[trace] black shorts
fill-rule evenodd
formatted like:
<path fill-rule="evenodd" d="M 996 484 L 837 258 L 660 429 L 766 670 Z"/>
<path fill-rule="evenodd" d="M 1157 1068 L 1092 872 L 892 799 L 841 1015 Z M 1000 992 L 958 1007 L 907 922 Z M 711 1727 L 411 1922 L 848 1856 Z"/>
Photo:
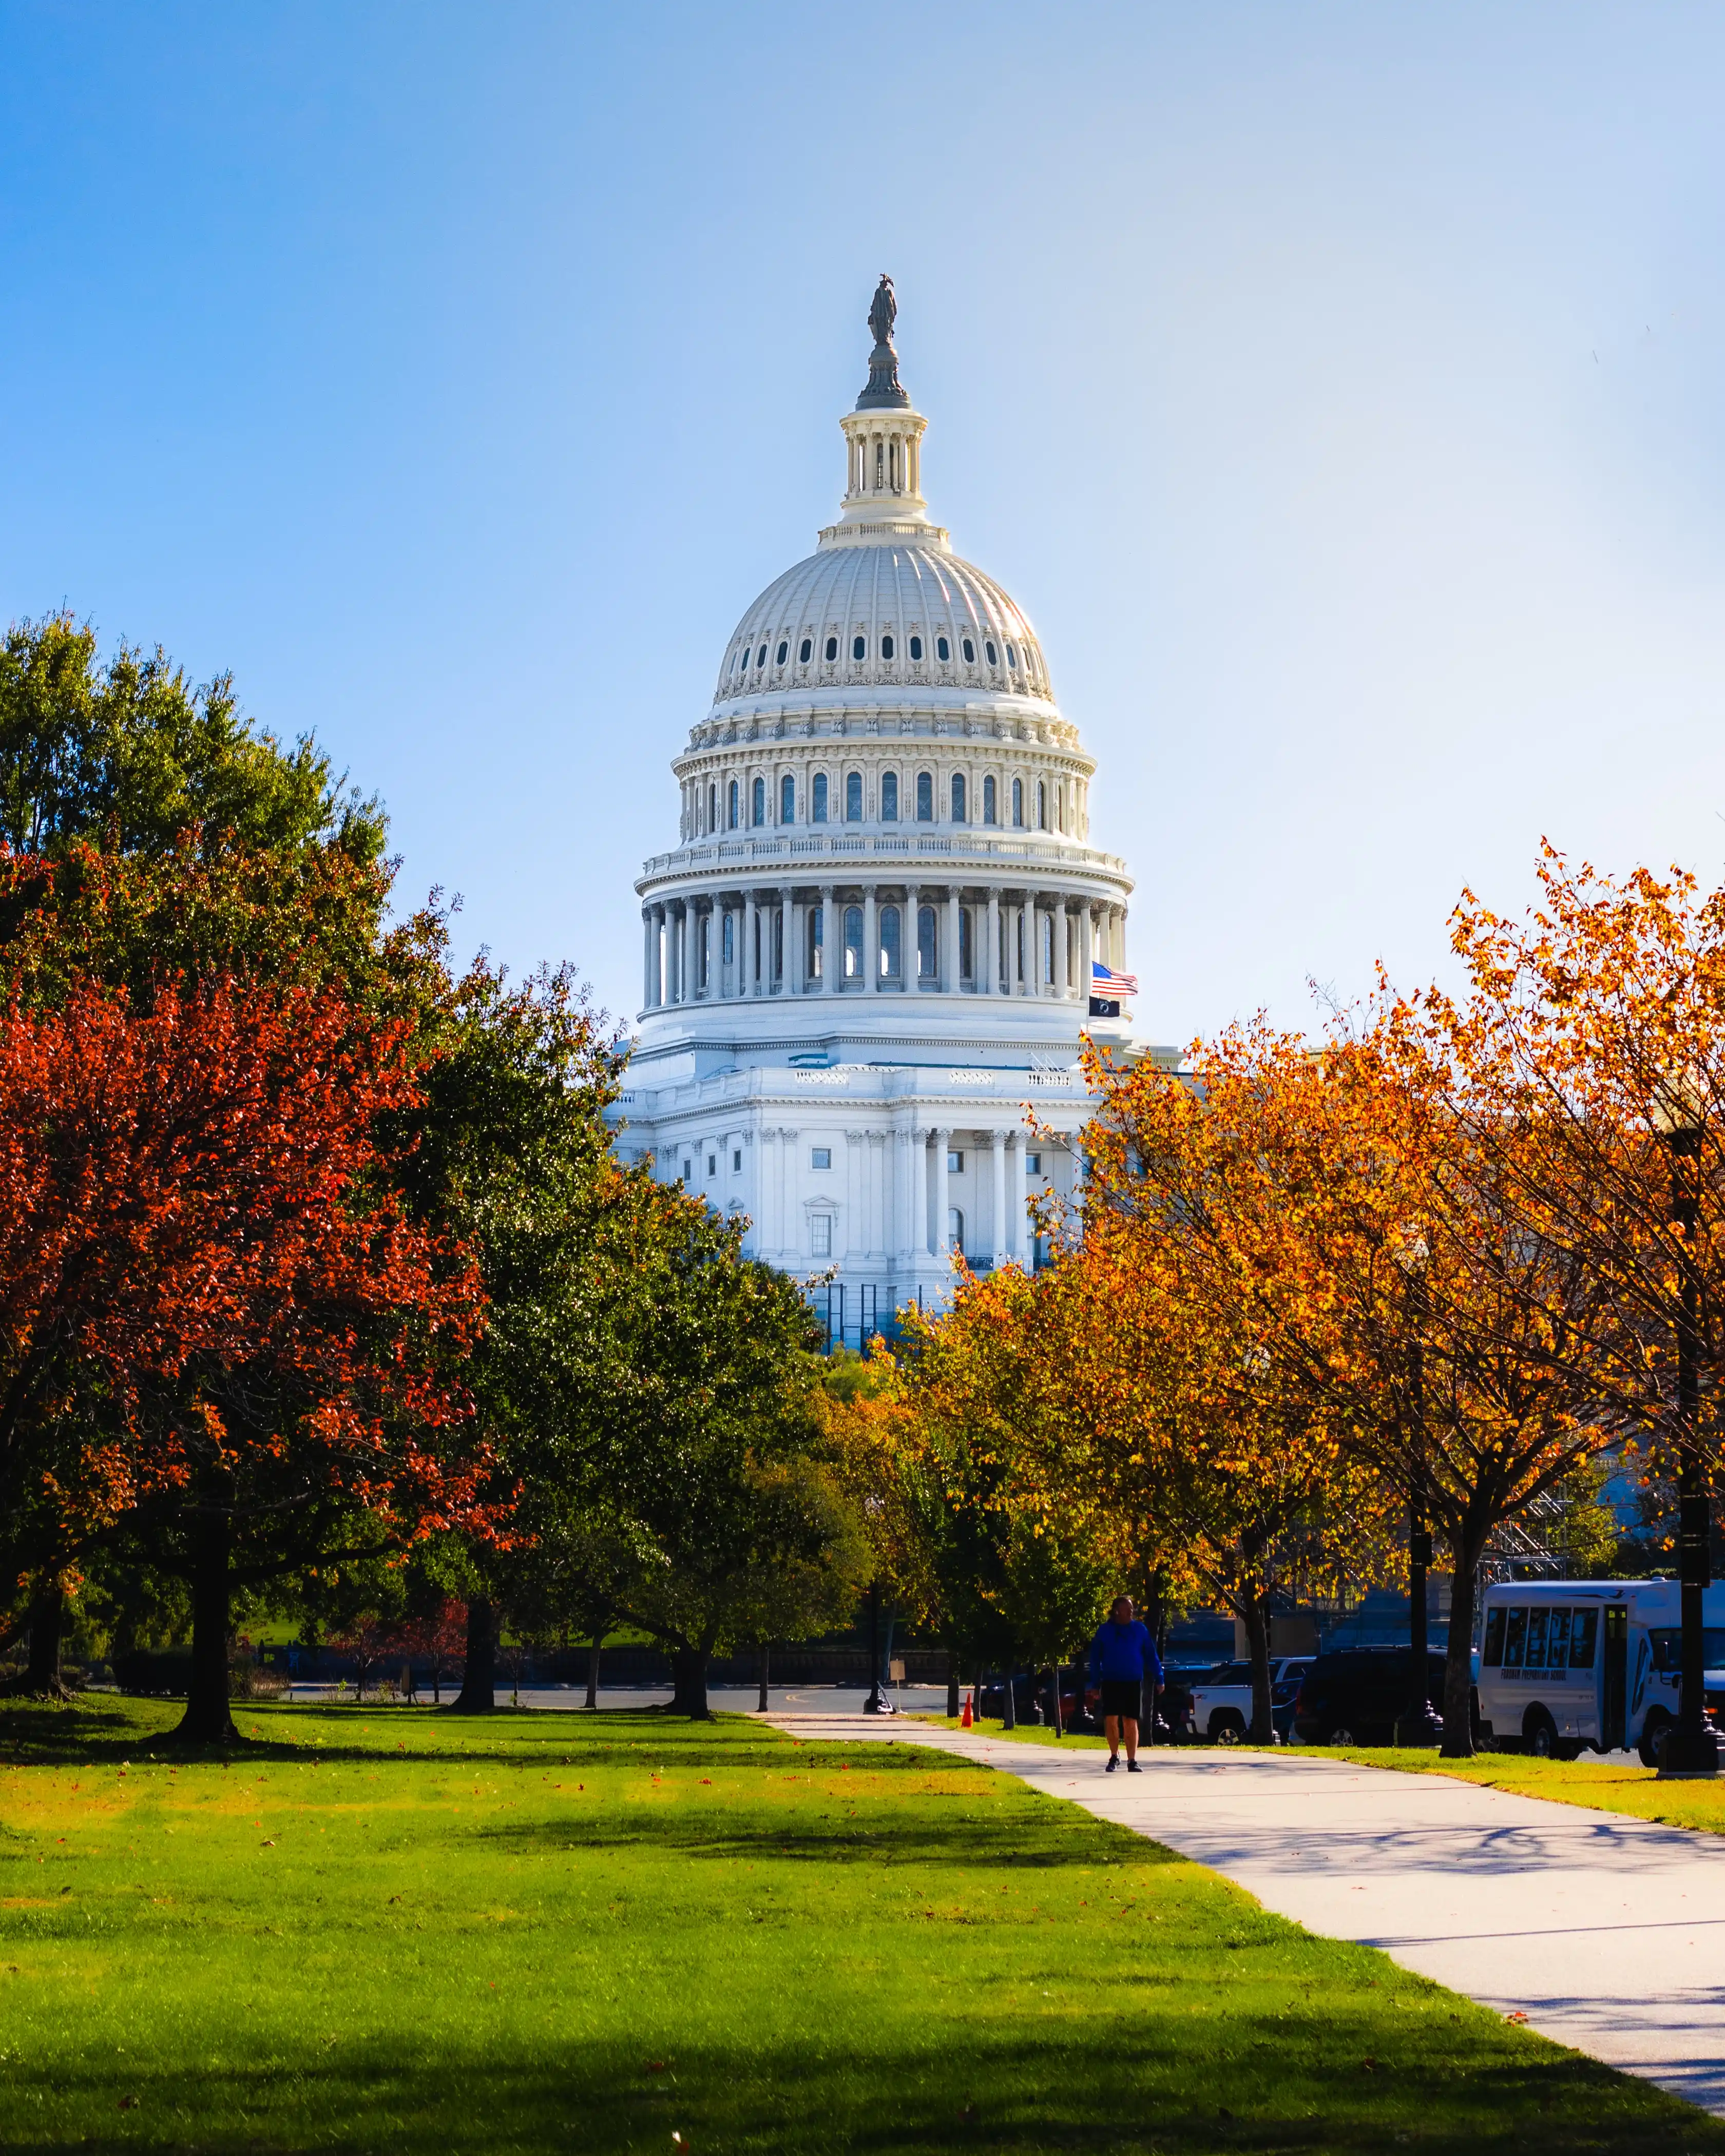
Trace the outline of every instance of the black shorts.
<path fill-rule="evenodd" d="M 1138 1720 L 1141 1715 L 1141 1683 L 1135 1680 L 1103 1680 L 1101 1687 L 1101 1710 L 1103 1716 Z"/>

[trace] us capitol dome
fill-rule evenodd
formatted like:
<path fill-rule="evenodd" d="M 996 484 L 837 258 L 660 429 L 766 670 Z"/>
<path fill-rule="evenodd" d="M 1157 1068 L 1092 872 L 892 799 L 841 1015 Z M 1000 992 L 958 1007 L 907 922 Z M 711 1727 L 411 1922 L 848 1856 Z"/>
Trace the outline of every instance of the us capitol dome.
<path fill-rule="evenodd" d="M 680 801 L 677 844 L 646 861 L 640 880 L 644 988 L 617 1143 L 726 1209 L 748 1215 L 750 1253 L 807 1278 L 832 1337 L 858 1343 L 907 1301 L 943 1300 L 958 1248 L 973 1267 L 1037 1261 L 1027 1203 L 1044 1189 L 1070 1192 L 1081 1170 L 1074 1141 L 1090 1106 L 1076 1065 L 1081 1032 L 1127 1054 L 1125 931 L 1132 881 L 1122 860 L 1089 843 L 1091 758 L 1056 702 L 1046 657 L 1031 623 L 999 583 L 955 553 L 922 496 L 923 418 L 898 381 L 891 281 L 883 276 L 868 319 L 875 340 L 866 388 L 842 420 L 847 477 L 839 520 L 745 611 L 721 657 L 711 706 L 673 763 Z"/>

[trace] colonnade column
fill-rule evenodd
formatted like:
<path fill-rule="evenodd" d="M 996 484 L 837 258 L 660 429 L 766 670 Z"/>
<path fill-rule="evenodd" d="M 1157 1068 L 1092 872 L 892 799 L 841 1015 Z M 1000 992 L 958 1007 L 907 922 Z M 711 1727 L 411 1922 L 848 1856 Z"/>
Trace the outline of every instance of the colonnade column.
<path fill-rule="evenodd" d="M 911 1134 L 911 1176 L 910 1233 L 906 1240 L 908 1246 L 919 1259 L 927 1255 L 929 1249 L 927 1177 L 927 1132 L 913 1128 Z"/>
<path fill-rule="evenodd" d="M 962 993 L 963 983 L 961 961 L 961 901 L 958 886 L 948 886 L 947 923 L 948 968 L 945 984 L 948 993 L 955 994 Z"/>
<path fill-rule="evenodd" d="M 1028 995 L 1040 996 L 1042 988 L 1040 911 L 1034 893 L 1027 893 L 1024 911 L 1024 992 Z"/>
<path fill-rule="evenodd" d="M 1058 999 L 1065 999 L 1069 993 L 1068 918 L 1065 902 L 1063 896 L 1055 901 L 1050 911 L 1050 939 L 1054 993 Z"/>
<path fill-rule="evenodd" d="M 1016 1236 L 1026 1272 L 1034 1270 L 1034 1244 L 1029 1209 L 1032 1192 L 1029 1164 L 1029 1132 L 1021 1129 L 1017 1135 L 1019 1164 Z"/>
<path fill-rule="evenodd" d="M 820 980 L 821 992 L 828 994 L 839 993 L 842 988 L 842 936 L 834 937 L 834 886 L 820 886 L 819 896 L 821 928 L 820 936 L 821 968 Z"/>
<path fill-rule="evenodd" d="M 745 895 L 743 915 L 743 952 L 739 973 L 739 993 L 746 998 L 759 994 L 759 975 L 757 944 L 758 917 L 755 891 L 751 888 Z"/>
<path fill-rule="evenodd" d="M 680 1002 L 686 1003 L 694 1001 L 696 984 L 695 937 L 696 930 L 696 907 L 692 898 L 683 901 L 683 913 L 680 968 Z"/>
<path fill-rule="evenodd" d="M 1006 1152 L 1007 1133 L 997 1129 L 991 1134 L 993 1221 L 991 1240 L 991 1265 L 999 1266 L 1009 1254 L 1007 1204 Z"/>
<path fill-rule="evenodd" d="M 920 886 L 909 884 L 906 887 L 905 915 L 901 931 L 901 961 L 903 982 L 907 992 L 915 993 L 920 984 L 920 946 L 919 933 Z"/>
<path fill-rule="evenodd" d="M 795 992 L 797 977 L 793 926 L 793 915 L 792 887 L 787 885 L 780 890 L 780 993 L 787 995 Z"/>
<path fill-rule="evenodd" d="M 948 1237 L 949 1219 L 948 1141 L 951 1134 L 947 1128 L 938 1128 L 934 1132 L 936 1152 L 935 1213 L 934 1248 L 937 1254 L 945 1255 L 950 1248 Z"/>
<path fill-rule="evenodd" d="M 878 990 L 880 975 L 877 899 L 875 887 L 872 883 L 865 887 L 864 903 L 863 968 L 865 992 L 873 993 Z"/>
<path fill-rule="evenodd" d="M 1080 997 L 1084 1015 L 1087 1016 L 1094 984 L 1094 930 L 1092 903 L 1087 899 L 1080 911 Z"/>
<path fill-rule="evenodd" d="M 999 993 L 1002 971 L 1001 957 L 1001 913 L 1000 894 L 998 887 L 991 887 L 988 893 L 986 942 L 986 971 L 984 978 L 979 984 L 980 992 L 992 996 Z"/>
<path fill-rule="evenodd" d="M 643 1009 L 649 1009 L 655 1006 L 654 988 L 653 908 L 649 906 L 643 910 L 644 937 Z"/>

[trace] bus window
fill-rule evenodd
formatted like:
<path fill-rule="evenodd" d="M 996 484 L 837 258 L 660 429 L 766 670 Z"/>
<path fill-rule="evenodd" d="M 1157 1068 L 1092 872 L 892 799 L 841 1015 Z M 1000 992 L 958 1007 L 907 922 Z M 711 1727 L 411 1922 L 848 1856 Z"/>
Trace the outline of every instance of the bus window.
<path fill-rule="evenodd" d="M 1522 1666 L 1527 1614 L 1526 1609 L 1518 1607 L 1507 1609 L 1502 1665 L 1505 1668 L 1518 1668 Z"/>
<path fill-rule="evenodd" d="M 1534 1607 L 1527 1611 L 1525 1656 L 1525 1665 L 1529 1670 L 1543 1668 L 1545 1665 L 1548 1617 L 1548 1612 L 1543 1607 Z"/>
<path fill-rule="evenodd" d="M 1481 1660 L 1483 1667 L 1497 1667 L 1502 1666 L 1503 1653 L 1505 1609 L 1501 1606 L 1491 1609 L 1487 1614 Z"/>
<path fill-rule="evenodd" d="M 1572 1612 L 1566 1609 L 1554 1609 L 1550 1612 L 1548 1640 L 1548 1666 L 1556 1671 L 1567 1666 Z"/>
<path fill-rule="evenodd" d="M 1574 1613 L 1570 1639 L 1570 1667 L 1579 1669 L 1590 1669 L 1594 1666 L 1598 1631 L 1598 1610 L 1594 1609 L 1578 1609 Z"/>

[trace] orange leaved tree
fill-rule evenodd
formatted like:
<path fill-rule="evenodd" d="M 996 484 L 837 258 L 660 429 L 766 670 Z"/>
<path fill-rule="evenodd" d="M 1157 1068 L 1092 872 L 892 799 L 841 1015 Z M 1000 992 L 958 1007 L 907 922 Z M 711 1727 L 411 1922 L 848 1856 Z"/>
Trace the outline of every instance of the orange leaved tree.
<path fill-rule="evenodd" d="M 228 1604 L 234 1587 L 357 1551 L 402 1547 L 431 1529 L 483 1519 L 459 1369 L 482 1317 L 475 1272 L 465 1253 L 403 1215 L 381 1131 L 418 1098 L 402 1028 L 368 1018 L 334 992 L 242 985 L 224 976 L 196 988 L 164 986 L 145 1011 L 121 993 L 75 982 L 53 1010 L 12 1007 L 0 1020 L 0 1498 L 76 1539 L 122 1529 L 192 1585 L 193 1676 L 183 1733 L 201 1739 L 227 1738 Z"/>

